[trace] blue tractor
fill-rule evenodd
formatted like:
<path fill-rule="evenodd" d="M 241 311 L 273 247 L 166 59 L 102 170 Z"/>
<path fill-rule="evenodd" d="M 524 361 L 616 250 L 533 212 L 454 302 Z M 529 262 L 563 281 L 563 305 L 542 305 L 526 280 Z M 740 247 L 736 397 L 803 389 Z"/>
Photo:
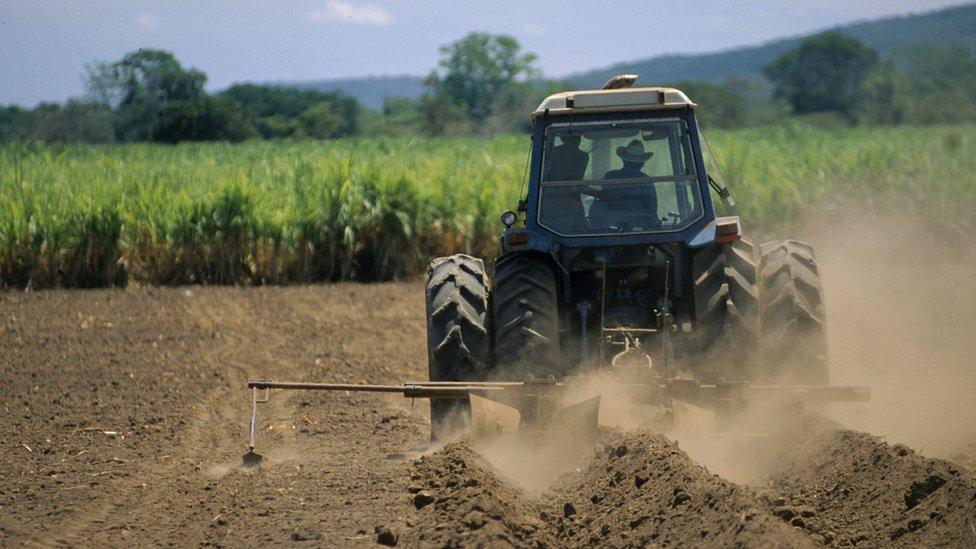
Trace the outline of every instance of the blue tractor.
<path fill-rule="evenodd" d="M 734 207 L 731 193 L 699 129 L 695 105 L 682 91 L 671 88 L 633 86 L 635 75 L 613 77 L 602 89 L 559 93 L 546 98 L 532 115 L 532 147 L 527 190 L 514 211 L 502 213 L 501 253 L 490 273 L 482 259 L 461 254 L 435 259 L 428 268 L 426 289 L 429 375 L 433 382 L 515 381 L 569 376 L 589 370 L 638 364 L 662 379 L 693 379 L 702 384 L 741 379 L 756 384 L 827 385 L 828 375 L 822 287 L 812 246 L 796 240 L 783 240 L 756 245 L 744 238 L 739 216 L 720 216 L 715 207 Z M 466 399 L 432 399 L 432 435 L 437 438 L 438 425 L 471 406 Z"/>

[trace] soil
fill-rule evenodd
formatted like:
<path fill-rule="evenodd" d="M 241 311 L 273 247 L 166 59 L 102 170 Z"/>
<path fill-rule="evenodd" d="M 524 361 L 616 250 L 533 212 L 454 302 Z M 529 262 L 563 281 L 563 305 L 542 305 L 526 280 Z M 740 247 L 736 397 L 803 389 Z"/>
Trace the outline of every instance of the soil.
<path fill-rule="evenodd" d="M 414 508 L 404 495 L 409 476 L 403 472 L 412 451 L 426 447 L 426 405 L 387 395 L 278 392 L 260 411 L 259 451 L 266 455 L 262 467 L 254 471 L 240 469 L 249 409 L 248 377 L 397 383 L 422 376 L 427 356 L 423 341 L 422 293 L 414 283 L 373 286 L 349 285 L 278 288 L 192 288 L 0 293 L 0 385 L 8 389 L 0 423 L 0 545 L 27 542 L 122 546 L 134 543 L 249 546 L 296 542 L 317 545 L 372 545 L 380 521 L 393 531 Z"/>
<path fill-rule="evenodd" d="M 880 545 L 971 546 L 976 543 L 976 480 L 966 464 L 926 457 L 907 447 L 816 420 L 801 438 L 764 444 L 762 472 L 748 482 L 718 476 L 671 438 L 648 430 L 607 431 L 546 490 L 531 489 L 512 480 L 511 463 L 497 463 L 464 441 L 428 449 L 427 404 L 388 394 L 277 392 L 260 408 L 258 450 L 266 457 L 258 469 L 240 468 L 249 408 L 248 378 L 397 384 L 427 377 L 421 282 L 382 284 L 244 288 L 203 287 L 0 293 L 0 385 L 6 389 L 0 420 L 0 547 L 17 544 L 66 545 L 375 546 L 378 542 L 403 546 L 741 546 Z"/>
<path fill-rule="evenodd" d="M 795 439 L 790 451 L 777 456 L 778 463 L 769 476 L 769 490 L 763 495 L 772 512 L 787 521 L 800 517 L 799 526 L 818 539 L 831 539 L 836 546 L 868 545 L 931 546 L 958 546 L 976 543 L 976 531 L 972 530 L 976 514 L 976 482 L 970 470 L 945 460 L 925 458 L 903 444 L 889 444 L 878 437 L 825 425 L 816 433 L 808 431 L 806 436 Z"/>

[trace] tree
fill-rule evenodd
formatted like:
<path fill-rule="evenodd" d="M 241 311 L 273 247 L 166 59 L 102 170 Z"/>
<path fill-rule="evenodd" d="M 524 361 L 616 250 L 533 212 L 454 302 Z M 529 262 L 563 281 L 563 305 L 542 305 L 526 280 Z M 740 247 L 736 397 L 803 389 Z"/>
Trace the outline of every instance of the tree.
<path fill-rule="evenodd" d="M 862 84 L 861 105 L 858 115 L 860 121 L 867 124 L 896 125 L 904 122 L 910 101 L 908 95 L 909 81 L 902 74 L 898 72 L 893 62 L 887 61 L 880 64 L 867 76 Z"/>
<path fill-rule="evenodd" d="M 150 140 L 171 143 L 186 141 L 240 141 L 256 135 L 256 131 L 245 113 L 237 103 L 223 98 L 204 97 L 202 98 L 171 102 L 161 109 L 151 128 Z"/>
<path fill-rule="evenodd" d="M 156 115 L 165 105 L 175 101 L 186 101 L 205 97 L 204 86 L 207 76 L 197 69 L 184 69 L 172 53 L 160 50 L 146 49 L 126 54 L 121 60 L 111 63 L 101 63 L 87 66 L 86 86 L 90 98 L 116 109 L 116 135 L 123 140 L 143 140 L 148 137 Z"/>
<path fill-rule="evenodd" d="M 28 138 L 51 142 L 58 141 L 91 142 L 105 142 L 112 141 L 114 137 L 111 121 L 111 112 L 105 105 L 84 101 L 70 100 L 65 104 L 41 103 L 30 114 Z"/>
<path fill-rule="evenodd" d="M 906 100 L 907 106 L 906 122 L 919 124 L 956 123 L 976 120 L 976 61 L 971 50 L 963 45 L 937 45 L 927 44 L 915 46 L 909 51 L 906 72 L 906 78 L 909 89 Z"/>
<path fill-rule="evenodd" d="M 356 100 L 340 92 L 323 92 L 318 90 L 250 84 L 237 84 L 220 93 L 221 97 L 232 99 L 237 102 L 254 117 L 256 125 L 263 136 L 269 138 L 289 137 L 302 130 L 298 119 L 305 111 L 318 104 L 325 102 L 329 103 L 331 111 L 342 119 L 342 123 L 339 135 L 349 135 L 357 132 L 359 123 L 360 107 Z"/>
<path fill-rule="evenodd" d="M 27 135 L 30 116 L 30 111 L 15 105 L 11 105 L 6 107 L 0 106 L 0 142 L 4 142 L 17 140 L 25 138 Z"/>
<path fill-rule="evenodd" d="M 851 117 L 856 113 L 862 83 L 878 62 L 878 53 L 856 39 L 834 31 L 816 35 L 806 39 L 795 48 L 787 52 L 765 67 L 763 72 L 775 85 L 774 96 L 790 103 L 795 113 L 800 114 L 833 111 Z"/>
<path fill-rule="evenodd" d="M 429 136 L 457 136 L 471 133 L 471 123 L 459 106 L 444 95 L 436 94 L 424 94 L 419 101 L 420 122 L 419 126 L 423 134 Z"/>
<path fill-rule="evenodd" d="M 479 123 L 490 115 L 492 105 L 499 93 L 513 83 L 537 76 L 538 72 L 532 65 L 537 57 L 532 53 L 520 54 L 520 43 L 513 37 L 505 35 L 493 35 L 481 32 L 472 32 L 459 41 L 440 47 L 441 58 L 438 69 L 434 69 L 425 82 L 434 95 L 445 97 L 464 111 L 469 119 Z"/>
<path fill-rule="evenodd" d="M 345 122 L 332 103 L 324 101 L 310 107 L 300 114 L 297 119 L 300 135 L 317 139 L 325 139 L 341 136 L 345 127 Z"/>
<path fill-rule="evenodd" d="M 717 84 L 709 82 L 701 82 L 684 81 L 674 84 L 674 87 L 681 89 L 699 106 L 698 113 L 702 126 L 708 128 L 735 128 L 745 125 L 747 116 L 747 106 L 745 101 L 739 94 L 735 92 L 731 84 Z"/>

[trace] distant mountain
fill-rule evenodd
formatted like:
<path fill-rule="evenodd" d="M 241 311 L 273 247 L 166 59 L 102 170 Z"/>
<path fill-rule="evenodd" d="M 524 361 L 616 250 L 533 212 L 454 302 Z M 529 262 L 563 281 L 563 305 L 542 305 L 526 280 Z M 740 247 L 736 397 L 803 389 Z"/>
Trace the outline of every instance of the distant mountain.
<path fill-rule="evenodd" d="M 682 81 L 720 81 L 730 77 L 761 79 L 761 69 L 809 35 L 774 40 L 763 44 L 704 54 L 674 54 L 657 56 L 637 61 L 621 63 L 604 68 L 569 75 L 565 78 L 575 85 L 586 88 L 598 87 L 614 74 L 635 73 L 641 76 L 640 83 L 649 84 Z M 961 43 L 976 51 L 976 3 L 929 12 L 885 18 L 871 21 L 855 23 L 824 30 L 835 30 L 859 39 L 878 51 L 884 57 L 892 57 L 897 61 L 911 45 L 923 43 L 938 44 Z"/>
<path fill-rule="evenodd" d="M 713 53 L 697 54 L 667 54 L 569 75 L 561 79 L 583 88 L 597 88 L 611 76 L 623 73 L 638 73 L 641 77 L 638 83 L 649 84 L 683 81 L 721 81 L 729 77 L 761 79 L 761 71 L 764 66 L 809 35 L 803 35 L 775 40 L 754 46 L 741 47 Z M 836 30 L 859 39 L 880 52 L 883 57 L 892 57 L 898 60 L 911 45 L 922 43 L 948 44 L 955 43 L 965 44 L 976 52 L 976 4 L 968 4 L 930 12 L 891 17 L 845 25 L 824 30 Z M 354 97 L 368 107 L 379 111 L 385 97 L 400 97 L 419 98 L 424 89 L 422 76 L 399 75 L 298 82 L 282 82 L 277 84 L 328 91 L 340 90 Z"/>
<path fill-rule="evenodd" d="M 351 78 L 328 80 L 293 82 L 276 82 L 275 85 L 286 86 L 323 91 L 340 91 L 355 98 L 366 107 L 379 111 L 382 107 L 384 99 L 388 97 L 400 97 L 419 98 L 424 90 L 423 81 L 425 77 L 408 75 L 394 75 L 392 76 L 369 76 L 361 78 Z"/>

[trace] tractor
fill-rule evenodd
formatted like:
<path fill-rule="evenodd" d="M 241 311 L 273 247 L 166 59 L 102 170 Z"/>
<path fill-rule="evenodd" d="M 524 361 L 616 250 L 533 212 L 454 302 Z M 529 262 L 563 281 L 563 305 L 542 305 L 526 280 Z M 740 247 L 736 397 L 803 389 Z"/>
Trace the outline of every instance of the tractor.
<path fill-rule="evenodd" d="M 532 142 L 526 190 L 514 210 L 502 213 L 501 252 L 490 273 L 484 260 L 461 253 L 433 260 L 428 267 L 425 287 L 429 381 L 377 385 L 249 380 L 252 405 L 246 466 L 258 463 L 261 455 L 254 453 L 258 404 L 268 401 L 271 389 L 385 392 L 430 399 L 431 440 L 443 439 L 470 423 L 472 395 L 518 410 L 517 431 L 536 434 L 596 429 L 601 395 L 568 402 L 574 382 L 593 372 L 610 372 L 632 389 L 634 403 L 670 407 L 676 400 L 711 410 L 721 430 L 754 401 L 790 406 L 812 402 L 867 401 L 869 388 L 829 386 L 822 286 L 812 246 L 792 239 L 756 245 L 744 238 L 740 217 L 718 214 L 735 206 L 728 184 L 699 129 L 695 104 L 680 89 L 634 86 L 636 75 L 620 75 L 609 80 L 601 89 L 558 93 L 547 97 L 532 114 Z"/>
<path fill-rule="evenodd" d="M 689 378 L 705 384 L 739 379 L 762 384 L 827 385 L 828 373 L 822 289 L 813 247 L 801 241 L 782 240 L 756 245 L 743 237 L 741 218 L 718 213 L 735 205 L 731 193 L 699 127 L 696 104 L 681 90 L 661 87 L 634 87 L 635 74 L 611 78 L 600 90 L 564 92 L 548 96 L 532 114 L 532 143 L 526 192 L 514 210 L 502 213 L 501 252 L 490 272 L 484 260 L 461 254 L 435 259 L 427 270 L 426 293 L 429 379 L 433 382 L 517 381 L 550 377 L 557 379 L 591 370 L 638 363 L 662 379 Z M 465 398 L 431 399 L 432 433 L 437 438 L 439 425 L 468 412 L 469 403 Z"/>

